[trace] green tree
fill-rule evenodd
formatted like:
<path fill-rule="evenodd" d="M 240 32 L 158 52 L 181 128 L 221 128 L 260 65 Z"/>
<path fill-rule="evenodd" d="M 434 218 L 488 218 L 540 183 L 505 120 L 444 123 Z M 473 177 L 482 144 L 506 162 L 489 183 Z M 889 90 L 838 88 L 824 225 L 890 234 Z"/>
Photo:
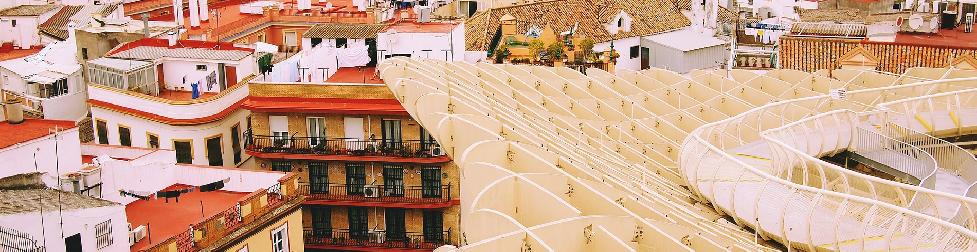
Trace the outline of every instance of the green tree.
<path fill-rule="evenodd" d="M 546 47 L 545 45 L 541 40 L 537 39 L 532 39 L 529 43 L 528 48 L 530 52 L 532 60 L 536 61 L 540 60 L 540 53 L 545 51 Z"/>
<path fill-rule="evenodd" d="M 580 48 L 584 55 L 584 61 L 586 61 L 590 60 L 593 55 L 594 42 L 592 39 L 588 38 L 584 38 L 580 43 Z"/>
<path fill-rule="evenodd" d="M 550 59 L 555 62 L 556 61 L 562 60 L 564 57 L 564 43 L 561 41 L 555 41 L 554 43 L 550 44 L 547 48 L 547 55 L 549 55 Z"/>

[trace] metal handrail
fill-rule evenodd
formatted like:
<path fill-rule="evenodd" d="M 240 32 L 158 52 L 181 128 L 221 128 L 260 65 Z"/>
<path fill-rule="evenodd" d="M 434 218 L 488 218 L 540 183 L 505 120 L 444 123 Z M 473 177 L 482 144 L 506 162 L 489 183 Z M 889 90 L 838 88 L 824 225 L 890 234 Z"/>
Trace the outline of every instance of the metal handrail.
<path fill-rule="evenodd" d="M 450 240 L 450 231 L 444 231 L 433 233 L 411 232 L 404 231 L 400 232 L 393 232 L 389 230 L 349 229 L 317 228 L 308 228 L 303 230 L 304 242 L 308 245 L 321 245 L 386 248 L 434 249 L 447 244 Z"/>
<path fill-rule="evenodd" d="M 444 156 L 446 154 L 436 141 L 379 139 L 375 140 L 364 140 L 344 138 L 307 137 L 281 136 L 253 135 L 249 129 L 245 134 L 245 149 L 256 152 L 331 155 L 380 156 L 419 158 L 427 158 Z"/>
<path fill-rule="evenodd" d="M 451 185 L 431 186 L 382 185 L 354 184 L 335 184 L 329 183 L 325 184 L 305 183 L 300 183 L 298 189 L 300 194 L 305 195 L 307 200 L 347 200 L 370 201 L 399 202 L 448 202 L 451 198 Z M 376 190 L 376 192 L 371 192 L 367 190 Z"/>

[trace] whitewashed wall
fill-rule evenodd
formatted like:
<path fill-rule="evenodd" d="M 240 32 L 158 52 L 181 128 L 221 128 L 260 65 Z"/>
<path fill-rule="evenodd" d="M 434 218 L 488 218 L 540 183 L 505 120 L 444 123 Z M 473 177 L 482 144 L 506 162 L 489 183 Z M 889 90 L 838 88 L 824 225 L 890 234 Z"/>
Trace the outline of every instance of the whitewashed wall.
<path fill-rule="evenodd" d="M 640 45 L 641 37 L 629 37 L 631 38 L 626 38 L 614 40 L 614 49 L 620 56 L 617 60 L 615 67 L 620 69 L 635 70 L 635 71 L 640 70 L 640 57 L 632 59 L 630 57 L 630 47 Z M 594 44 L 594 52 L 603 52 L 609 50 L 610 45 L 610 41 L 606 42 Z"/>
<path fill-rule="evenodd" d="M 454 29 L 447 33 L 418 33 L 396 32 L 395 33 L 385 32 L 378 34 L 377 42 L 378 46 L 378 60 L 381 61 L 389 55 L 398 54 L 410 54 L 412 58 L 426 58 L 450 61 L 460 61 L 465 60 L 464 24 L 458 24 Z"/>
<path fill-rule="evenodd" d="M 92 106 L 92 114 L 94 119 L 106 121 L 108 132 L 108 143 L 112 145 L 119 145 L 118 125 L 122 124 L 130 128 L 131 143 L 135 147 L 148 147 L 147 138 L 147 132 L 155 134 L 159 137 L 160 149 L 173 149 L 173 139 L 191 140 L 193 158 L 192 164 L 205 165 L 209 163 L 206 154 L 205 138 L 220 135 L 222 143 L 222 158 L 225 166 L 235 166 L 232 146 L 230 129 L 235 124 L 239 125 L 239 134 L 243 134 L 247 129 L 247 117 L 251 112 L 240 108 L 219 121 L 197 125 L 177 126 L 162 123 Z M 243 151 L 245 138 L 241 137 L 242 161 L 247 160 L 249 156 Z M 171 110 L 184 110 L 191 109 L 184 106 L 171 106 Z"/>
<path fill-rule="evenodd" d="M 34 212 L 10 215 L 0 215 L 0 225 L 30 234 L 38 242 L 45 245 L 47 251 L 66 251 L 64 237 L 80 234 L 83 251 L 129 251 L 127 218 L 126 218 L 124 206 L 120 205 L 113 206 L 59 211 L 50 211 L 42 213 Z M 101 249 L 97 249 L 95 225 L 111 219 L 113 234 L 112 232 L 113 241 L 111 245 Z"/>
<path fill-rule="evenodd" d="M 44 180 L 49 186 L 57 187 L 56 177 L 63 173 L 80 170 L 82 164 L 80 150 L 78 128 L 72 128 L 59 133 L 17 144 L 0 150 L 0 159 L 4 163 L 0 172 L 0 177 L 4 177 L 14 175 L 38 171 L 48 173 Z M 37 165 L 35 169 L 35 160 Z"/>

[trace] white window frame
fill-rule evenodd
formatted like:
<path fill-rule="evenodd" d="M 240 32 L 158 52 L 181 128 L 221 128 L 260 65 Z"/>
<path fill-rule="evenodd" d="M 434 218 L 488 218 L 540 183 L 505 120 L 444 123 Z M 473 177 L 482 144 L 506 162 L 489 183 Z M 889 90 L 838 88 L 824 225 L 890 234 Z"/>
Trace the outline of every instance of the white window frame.
<path fill-rule="evenodd" d="M 285 252 L 289 251 L 289 242 L 287 228 L 288 223 L 286 222 L 279 227 L 275 229 L 271 232 L 272 246 L 272 252 Z M 276 246 L 280 243 L 281 245 L 280 247 Z M 275 237 L 277 233 L 278 237 Z"/>
<path fill-rule="evenodd" d="M 288 124 L 288 116 L 269 116 L 269 126 L 270 134 L 275 142 L 275 145 L 280 145 L 287 146 L 288 144 L 289 133 Z"/>
<path fill-rule="evenodd" d="M 307 136 L 309 137 L 310 145 L 311 146 L 319 143 L 314 143 L 313 138 L 317 139 L 320 141 L 324 141 L 327 136 L 326 127 L 326 119 L 323 117 L 306 117 L 307 129 Z"/>
<path fill-rule="evenodd" d="M 283 34 L 283 39 L 282 43 L 286 46 L 290 46 L 289 47 L 298 45 L 298 33 L 295 31 L 284 31 Z M 293 43 L 288 43 L 291 42 Z"/>

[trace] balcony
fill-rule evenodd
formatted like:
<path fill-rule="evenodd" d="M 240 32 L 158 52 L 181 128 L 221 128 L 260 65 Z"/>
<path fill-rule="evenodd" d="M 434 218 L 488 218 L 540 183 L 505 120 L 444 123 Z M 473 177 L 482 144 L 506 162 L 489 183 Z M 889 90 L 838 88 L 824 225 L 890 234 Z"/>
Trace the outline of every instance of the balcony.
<path fill-rule="evenodd" d="M 381 230 L 369 231 L 365 230 L 359 231 L 352 231 L 348 229 L 307 229 L 303 231 L 306 248 L 340 250 L 368 251 L 379 250 L 403 250 L 430 251 L 444 245 L 449 244 L 450 238 L 450 231 L 444 231 L 440 233 L 430 234 L 425 234 L 413 232 L 390 232 Z"/>
<path fill-rule="evenodd" d="M 279 219 L 285 214 L 297 208 L 301 200 L 301 196 L 296 188 L 298 176 L 291 174 L 281 179 L 272 187 L 254 192 L 239 201 L 231 207 L 198 222 L 190 224 L 188 229 L 180 234 L 174 235 L 154 243 L 147 248 L 132 251 L 149 252 L 171 252 L 175 251 L 180 252 L 208 250 L 214 250 L 225 247 L 235 239 L 245 236 L 249 232 L 265 227 L 270 223 Z"/>
<path fill-rule="evenodd" d="M 451 199 L 451 185 L 443 185 L 439 187 L 415 186 L 373 185 L 349 184 L 300 184 L 298 189 L 299 193 L 305 196 L 305 204 L 348 206 L 363 206 L 409 208 L 420 209 L 446 208 L 459 203 Z"/>
<path fill-rule="evenodd" d="M 388 140 L 331 139 L 312 137 L 287 137 L 255 135 L 249 131 L 245 133 L 246 149 L 249 154 L 261 158 L 318 160 L 343 161 L 422 163 L 442 163 L 450 161 L 438 143 L 415 140 L 392 141 Z"/>

